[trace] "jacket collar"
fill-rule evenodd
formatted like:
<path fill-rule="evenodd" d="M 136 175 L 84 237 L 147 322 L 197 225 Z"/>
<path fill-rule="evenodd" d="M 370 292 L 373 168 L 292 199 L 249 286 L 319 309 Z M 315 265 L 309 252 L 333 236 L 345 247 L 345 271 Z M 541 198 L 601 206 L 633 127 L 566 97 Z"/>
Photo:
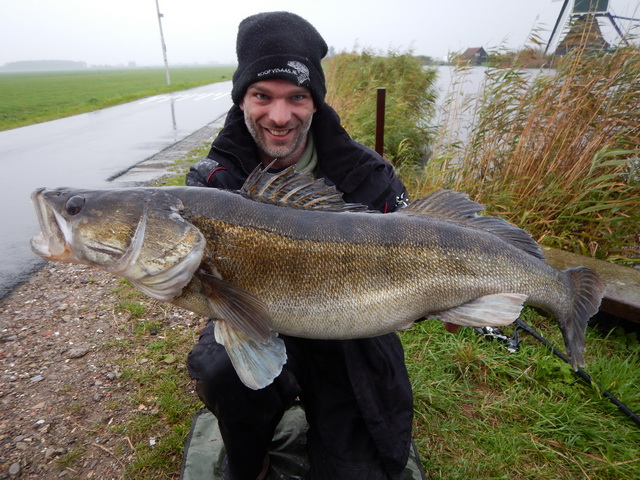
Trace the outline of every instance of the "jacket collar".
<path fill-rule="evenodd" d="M 341 125 L 339 115 L 326 103 L 315 112 L 311 126 L 318 155 L 318 175 L 327 179 L 344 193 L 349 193 L 356 189 L 362 181 L 371 171 L 384 165 L 384 160 L 372 150 L 352 140 L 346 131 Z M 245 179 L 260 163 L 257 148 L 245 124 L 243 111 L 235 104 L 228 112 L 224 127 L 214 141 L 209 156 L 240 178 Z"/>

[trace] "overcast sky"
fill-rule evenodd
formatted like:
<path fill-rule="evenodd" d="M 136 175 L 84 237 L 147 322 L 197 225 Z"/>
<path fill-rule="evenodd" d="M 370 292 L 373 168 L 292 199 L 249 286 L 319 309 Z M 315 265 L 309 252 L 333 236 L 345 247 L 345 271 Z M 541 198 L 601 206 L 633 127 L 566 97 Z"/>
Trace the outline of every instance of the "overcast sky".
<path fill-rule="evenodd" d="M 403 52 L 410 48 L 416 54 L 442 59 L 452 52 L 478 46 L 488 48 L 503 45 L 514 50 L 524 45 L 533 27 L 544 28 L 543 39 L 547 39 L 562 7 L 562 0 L 301 0 L 294 1 L 283 0 L 159 0 L 169 64 L 235 63 L 235 40 L 238 24 L 242 18 L 261 11 L 288 10 L 301 15 L 315 25 L 331 47 L 338 51 L 364 47 L 383 52 L 390 50 Z M 0 66 L 8 62 L 28 60 L 62 60 L 83 61 L 90 65 L 125 65 L 134 61 L 138 66 L 163 64 L 155 0 L 4 0 L 0 8 Z M 611 10 L 618 16 L 640 17 L 640 0 L 610 0 Z M 621 22 L 624 29 L 632 22 Z"/>

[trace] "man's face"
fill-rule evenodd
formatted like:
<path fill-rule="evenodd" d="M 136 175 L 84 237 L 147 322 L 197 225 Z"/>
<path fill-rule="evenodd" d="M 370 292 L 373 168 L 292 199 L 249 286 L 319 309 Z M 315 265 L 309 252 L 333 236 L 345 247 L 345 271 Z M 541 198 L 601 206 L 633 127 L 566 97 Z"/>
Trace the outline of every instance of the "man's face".
<path fill-rule="evenodd" d="M 273 79 L 253 83 L 247 90 L 240 107 L 244 112 L 245 123 L 264 157 L 284 159 L 289 164 L 297 162 L 306 145 L 306 141 L 313 115 L 316 111 L 310 91 L 285 80 Z"/>

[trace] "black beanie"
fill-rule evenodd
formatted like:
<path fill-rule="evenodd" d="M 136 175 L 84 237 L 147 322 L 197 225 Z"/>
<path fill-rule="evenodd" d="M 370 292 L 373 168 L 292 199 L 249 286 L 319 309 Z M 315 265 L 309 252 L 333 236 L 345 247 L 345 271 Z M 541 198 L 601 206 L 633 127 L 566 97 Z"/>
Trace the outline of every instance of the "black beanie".
<path fill-rule="evenodd" d="M 284 79 L 310 90 L 316 109 L 323 105 L 326 92 L 325 80 L 321 64 L 322 58 L 327 54 L 328 48 L 325 41 L 314 27 L 300 16 L 287 12 L 269 12 L 257 14 L 246 18 L 239 25 L 236 47 L 238 67 L 233 76 L 232 99 L 235 104 L 240 104 L 249 86 L 255 82 L 271 79 Z"/>

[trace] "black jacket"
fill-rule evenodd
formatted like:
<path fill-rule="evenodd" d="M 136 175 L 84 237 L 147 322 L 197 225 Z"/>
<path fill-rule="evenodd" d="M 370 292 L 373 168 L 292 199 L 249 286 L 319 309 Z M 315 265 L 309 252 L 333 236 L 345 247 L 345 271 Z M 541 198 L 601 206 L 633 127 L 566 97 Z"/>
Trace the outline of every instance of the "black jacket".
<path fill-rule="evenodd" d="M 335 185 L 347 202 L 364 204 L 373 209 L 388 212 L 407 202 L 407 193 L 405 187 L 396 176 L 392 166 L 374 151 L 352 140 L 340 124 L 339 116 L 327 104 L 313 115 L 312 130 L 318 155 L 319 169 L 318 176 L 324 178 L 326 183 Z M 192 166 L 186 177 L 186 184 L 192 186 L 203 186 L 227 189 L 239 189 L 246 178 L 259 164 L 257 148 L 245 124 L 243 112 L 235 105 L 229 112 L 224 127 L 213 143 L 208 156 Z"/>
<path fill-rule="evenodd" d="M 345 341 L 317 341 L 316 352 L 342 352 L 323 356 L 323 369 L 331 371 L 333 375 L 346 375 L 345 382 L 351 386 L 365 423 L 375 443 L 386 470 L 393 477 L 401 478 L 409 454 L 413 408 L 411 387 L 405 367 L 402 346 L 396 334 L 388 334 L 379 337 Z M 372 150 L 352 140 L 340 124 L 338 115 L 327 104 L 314 114 L 312 127 L 318 158 L 318 176 L 324 178 L 326 183 L 334 184 L 347 202 L 360 203 L 383 212 L 393 211 L 407 201 L 406 188 L 396 176 L 392 166 Z M 259 163 L 257 148 L 244 122 L 243 112 L 235 105 L 229 112 L 224 127 L 213 143 L 209 155 L 190 168 L 186 180 L 187 185 L 232 189 L 238 189 L 247 177 Z M 308 350 L 314 341 L 304 340 L 304 349 Z M 336 396 L 345 392 L 334 392 Z"/>

